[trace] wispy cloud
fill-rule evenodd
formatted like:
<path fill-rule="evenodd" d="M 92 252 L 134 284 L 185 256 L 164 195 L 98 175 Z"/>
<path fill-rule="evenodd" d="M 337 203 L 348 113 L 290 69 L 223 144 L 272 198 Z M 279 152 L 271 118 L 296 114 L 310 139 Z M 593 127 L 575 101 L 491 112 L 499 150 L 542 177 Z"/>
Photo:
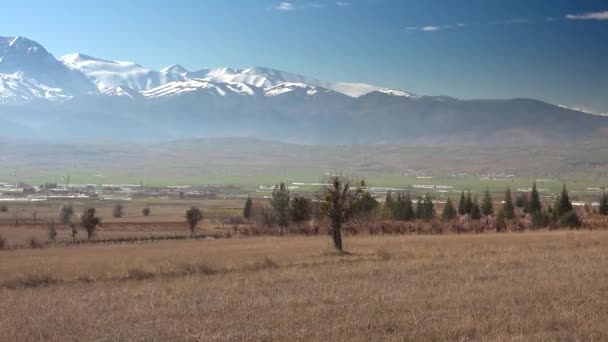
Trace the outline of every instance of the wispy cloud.
<path fill-rule="evenodd" d="M 566 19 L 575 20 L 597 20 L 599 21 L 608 20 L 608 11 L 602 11 L 600 12 L 594 12 L 579 14 L 570 14 L 566 15 Z"/>
<path fill-rule="evenodd" d="M 283 11 L 293 11 L 297 8 L 290 2 L 280 2 L 280 3 L 272 7 L 274 10 Z"/>
<path fill-rule="evenodd" d="M 473 27 L 482 27 L 502 25 L 511 25 L 526 24 L 534 22 L 530 19 L 526 18 L 512 18 L 510 19 L 497 21 L 476 23 L 461 23 L 442 25 L 433 25 L 413 26 L 409 26 L 405 28 L 408 31 L 435 32 L 443 30 L 459 29 Z M 550 21 L 548 17 L 545 21 Z"/>
<path fill-rule="evenodd" d="M 430 32 L 437 31 L 441 30 L 441 27 L 435 26 L 425 26 L 420 29 L 425 32 Z"/>
<path fill-rule="evenodd" d="M 323 9 L 329 6 L 334 6 L 330 3 L 319 2 L 305 3 L 296 4 L 296 2 L 291 2 L 285 1 L 277 4 L 271 7 L 269 9 L 280 11 L 291 11 L 311 9 Z M 335 7 L 345 8 L 351 6 L 351 3 L 347 1 L 337 1 L 335 3 Z"/>

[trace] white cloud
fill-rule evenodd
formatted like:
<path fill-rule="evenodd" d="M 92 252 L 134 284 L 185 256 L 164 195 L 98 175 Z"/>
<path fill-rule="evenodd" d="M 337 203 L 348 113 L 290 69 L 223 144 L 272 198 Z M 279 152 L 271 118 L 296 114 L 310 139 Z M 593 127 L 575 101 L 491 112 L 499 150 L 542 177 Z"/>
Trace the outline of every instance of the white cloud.
<path fill-rule="evenodd" d="M 422 31 L 427 32 L 439 31 L 441 28 L 437 26 L 425 26 L 421 28 Z"/>
<path fill-rule="evenodd" d="M 505 23 L 510 24 L 527 23 L 529 22 L 529 19 L 523 18 L 514 18 L 509 20 Z"/>
<path fill-rule="evenodd" d="M 281 11 L 292 11 L 296 9 L 296 8 L 292 3 L 288 2 L 282 2 L 278 4 L 274 6 L 273 5 L 273 9 Z"/>
<path fill-rule="evenodd" d="M 604 20 L 608 20 L 608 11 L 603 11 L 601 12 L 595 12 L 580 14 L 575 15 L 571 14 L 566 15 L 567 20 L 568 19 L 575 20 L 598 20 L 602 21 Z"/>
<path fill-rule="evenodd" d="M 346 7 L 350 6 L 350 2 L 344 1 L 337 1 L 336 4 L 338 7 Z"/>

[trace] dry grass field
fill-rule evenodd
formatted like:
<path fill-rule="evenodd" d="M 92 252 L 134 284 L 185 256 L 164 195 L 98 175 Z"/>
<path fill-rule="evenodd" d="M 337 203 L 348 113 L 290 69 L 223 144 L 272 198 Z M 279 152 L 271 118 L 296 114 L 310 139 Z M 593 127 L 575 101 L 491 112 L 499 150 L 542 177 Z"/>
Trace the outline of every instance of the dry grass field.
<path fill-rule="evenodd" d="M 198 225 L 197 232 L 213 232 L 224 231 L 222 222 L 227 217 L 242 213 L 242 209 L 244 200 L 179 200 L 154 199 L 123 202 L 81 200 L 72 202 L 76 218 L 86 207 L 94 207 L 102 221 L 101 225 L 95 235 L 95 239 L 120 239 L 124 238 L 178 235 L 188 236 L 190 233 L 184 217 L 185 212 L 193 205 L 202 208 L 205 219 Z M 27 245 L 32 238 L 40 242 L 48 241 L 48 222 L 54 221 L 58 230 L 57 242 L 70 242 L 72 239 L 69 227 L 58 224 L 58 213 L 63 202 L 56 202 L 40 203 L 20 202 L 3 204 L 7 206 L 8 212 L 0 212 L 0 236 L 6 239 L 8 248 Z M 122 203 L 125 215 L 120 218 L 113 217 L 112 213 L 115 203 Z M 77 237 L 77 241 L 86 241 L 86 233 L 80 229 Z M 145 216 L 141 213 L 143 208 L 150 208 L 150 216 Z"/>
<path fill-rule="evenodd" d="M 419 340 L 455 341 L 608 340 L 608 231 L 554 232 L 428 236 L 349 237 L 344 241 L 349 254 L 338 255 L 334 251 L 329 237 L 270 237 L 245 239 L 172 241 L 124 245 L 97 245 L 0 251 L 0 339 L 26 341 L 117 340 L 318 340 L 322 341 Z"/>

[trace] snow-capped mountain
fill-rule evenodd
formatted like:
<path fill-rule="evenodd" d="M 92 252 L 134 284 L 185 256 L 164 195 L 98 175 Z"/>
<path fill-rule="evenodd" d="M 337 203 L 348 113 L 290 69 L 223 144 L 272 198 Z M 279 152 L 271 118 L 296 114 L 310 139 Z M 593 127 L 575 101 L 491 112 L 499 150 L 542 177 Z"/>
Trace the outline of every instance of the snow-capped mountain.
<path fill-rule="evenodd" d="M 608 118 L 528 99 L 496 100 L 461 100 L 445 96 L 418 96 L 405 91 L 358 83 L 330 82 L 269 68 L 255 67 L 245 69 L 213 68 L 190 71 L 177 64 L 158 70 L 149 69 L 132 62 L 111 61 L 82 54 L 70 54 L 57 59 L 40 44 L 23 37 L 0 37 L 0 122 L 5 129 L 0 136 L 62 138 L 95 138 L 127 140 L 158 140 L 208 136 L 245 136 L 286 140 L 298 142 L 335 143 L 422 142 L 427 143 L 502 143 L 506 141 L 538 143 L 572 141 L 594 135 L 604 137 L 608 129 Z"/>
<path fill-rule="evenodd" d="M 171 82 L 188 80 L 184 75 L 187 71 L 179 66 L 172 66 L 158 71 L 145 68 L 135 63 L 130 62 L 110 61 L 101 59 L 78 53 L 62 56 L 59 61 L 71 69 L 76 70 L 87 76 L 90 81 L 94 83 L 97 89 L 101 90 L 118 87 L 129 88 L 139 91 L 148 90 L 165 84 Z"/>
<path fill-rule="evenodd" d="M 206 93 L 221 95 L 275 96 L 290 93 L 295 94 L 302 91 L 310 97 L 319 94 L 342 94 L 355 98 L 376 91 L 380 91 L 394 96 L 415 97 L 411 94 L 400 90 L 393 90 L 367 84 L 322 81 L 317 79 L 269 68 L 255 67 L 245 69 L 219 68 L 212 68 L 189 71 L 177 63 L 160 70 L 148 69 L 134 62 L 112 61 L 79 53 L 68 54 L 58 60 L 41 45 L 24 37 L 0 37 L 0 102 L 5 103 L 15 103 L 39 99 L 63 101 L 85 94 L 90 95 L 118 96 L 132 98 L 157 98 L 165 96 L 176 96 L 195 93 L 200 94 Z"/>
<path fill-rule="evenodd" d="M 11 102 L 27 99 L 37 98 L 50 99 L 60 99 L 90 92 L 95 90 L 94 86 L 82 73 L 72 70 L 54 58 L 42 45 L 23 37 L 0 37 L 0 78 L 2 78 L 2 88 L 0 88 L 0 99 Z"/>

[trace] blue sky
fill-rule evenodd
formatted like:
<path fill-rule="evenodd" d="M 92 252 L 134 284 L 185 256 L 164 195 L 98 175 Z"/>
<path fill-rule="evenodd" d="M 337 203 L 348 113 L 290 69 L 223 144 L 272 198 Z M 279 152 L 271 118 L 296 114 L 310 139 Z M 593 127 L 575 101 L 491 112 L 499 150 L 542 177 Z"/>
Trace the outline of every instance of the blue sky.
<path fill-rule="evenodd" d="M 154 1 L 37 1 L 22 0 L 3 3 L 0 36 L 21 35 L 36 40 L 58 57 L 66 53 L 79 52 L 106 59 L 133 61 L 150 68 L 160 68 L 177 62 L 189 69 L 223 66 L 238 67 L 265 66 L 330 80 L 371 83 L 428 95 L 449 95 L 464 98 L 496 98 L 531 97 L 569 106 L 584 107 L 595 112 L 608 113 L 608 1 L 566 0 L 358 0 L 333 1 L 327 0 L 260 1 L 194 0 Z"/>

